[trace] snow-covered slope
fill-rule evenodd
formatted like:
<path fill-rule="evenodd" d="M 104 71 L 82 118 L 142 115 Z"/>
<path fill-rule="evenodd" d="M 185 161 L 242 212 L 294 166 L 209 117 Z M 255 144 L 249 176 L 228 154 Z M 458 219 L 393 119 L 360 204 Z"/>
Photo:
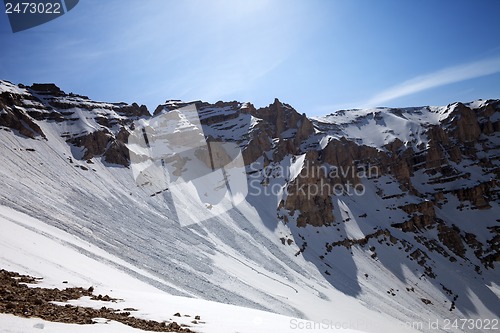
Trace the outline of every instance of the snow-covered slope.
<path fill-rule="evenodd" d="M 422 150 L 426 148 L 430 139 L 426 134 L 427 130 L 432 126 L 436 126 L 441 124 L 451 116 L 457 105 L 462 103 L 455 103 L 445 106 L 432 106 L 405 108 L 382 108 L 341 110 L 326 116 L 312 118 L 316 123 L 318 128 L 322 129 L 333 137 L 338 138 L 345 137 L 365 145 L 378 148 L 382 148 L 386 145 L 391 143 L 397 138 L 407 145 L 417 149 Z M 489 104 L 485 99 L 463 104 L 474 109 L 479 109 Z"/>
<path fill-rule="evenodd" d="M 0 265 L 5 269 L 42 278 L 34 287 L 55 288 L 63 289 L 68 287 L 93 286 L 95 294 L 107 295 L 119 300 L 115 302 L 91 300 L 87 297 L 66 302 L 65 304 L 95 308 L 107 307 L 117 309 L 135 309 L 132 316 L 160 322 L 175 322 L 186 325 L 198 332 L 262 332 L 266 331 L 281 332 L 288 332 L 295 327 L 316 327 L 315 331 L 337 331 L 348 324 L 343 318 L 332 317 L 332 323 L 317 323 L 257 310 L 185 297 L 173 296 L 134 277 L 124 270 L 147 276 L 148 273 L 112 255 L 105 252 L 93 245 L 61 230 L 50 226 L 34 218 L 0 205 L 0 222 L 5 232 L 0 240 Z M 114 321 L 96 319 L 96 324 L 89 325 L 66 324 L 50 322 L 36 318 L 26 319 L 0 313 L 0 332 L 40 332 L 40 329 L 52 332 L 143 332 Z M 356 330 L 341 330 L 347 333 L 361 332 Z M 201 318 L 196 323 L 192 321 L 197 315 Z M 181 317 L 173 316 L 180 312 Z"/>
<path fill-rule="evenodd" d="M 437 164 L 426 158 L 434 147 L 437 128 L 454 131 L 461 105 L 436 108 L 345 112 L 312 121 L 277 100 L 267 108 L 256 110 L 250 103 L 196 103 L 203 132 L 210 140 L 232 142 L 242 148 L 249 190 L 246 200 L 215 214 L 209 214 L 210 205 L 203 209 L 179 205 L 166 187 L 155 191 L 138 183 L 128 159 L 127 137 L 151 118 L 139 106 L 94 102 L 82 96 L 66 94 L 52 87 L 20 87 L 1 81 L 0 130 L 2 226 L 19 234 L 14 238 L 1 237 L 3 263 L 13 270 L 46 277 L 47 281 L 67 280 L 74 284 L 102 285 L 103 290 L 119 290 L 123 279 L 125 292 L 115 296 L 135 302 L 147 315 L 147 299 L 186 305 L 186 313 L 205 315 L 200 308 L 216 308 L 207 312 L 207 332 L 233 331 L 291 331 L 290 318 L 261 314 L 277 325 L 255 330 L 251 311 L 200 301 L 204 299 L 326 323 L 350 323 L 348 327 L 366 332 L 437 331 L 427 325 L 429 321 L 441 320 L 440 331 L 446 331 L 443 320 L 498 318 L 498 271 L 495 266 L 499 208 L 495 183 L 490 183 L 498 167 L 498 110 L 481 115 L 492 125 L 492 133 L 481 128 L 473 156 L 457 158 L 451 152 Z M 300 198 L 294 191 L 294 185 L 320 183 L 326 177 L 306 174 L 309 166 L 326 168 L 370 165 L 377 165 L 380 172 L 370 177 L 331 177 L 364 185 L 364 195 L 322 193 Z M 58 260 L 19 241 L 23 238 L 36 239 L 58 253 L 74 253 Z M 188 104 L 172 101 L 158 108 L 155 120 Z M 197 222 L 188 225 L 179 223 L 179 208 Z M 46 262 L 51 269 L 42 270 L 33 258 Z M 491 107 L 491 102 L 467 106 L 478 109 Z M 236 315 L 232 318 L 215 316 L 228 311 Z M 480 194 L 465 191 L 478 185 Z M 142 294 L 137 297 L 129 290 L 140 289 Z M 479 156 L 489 162 L 478 166 Z M 445 164 L 456 170 L 450 176 Z M 414 161 L 404 167 L 398 161 Z M 186 196 L 203 196 L 193 191 Z M 160 126 L 154 135 L 163 135 Z"/>

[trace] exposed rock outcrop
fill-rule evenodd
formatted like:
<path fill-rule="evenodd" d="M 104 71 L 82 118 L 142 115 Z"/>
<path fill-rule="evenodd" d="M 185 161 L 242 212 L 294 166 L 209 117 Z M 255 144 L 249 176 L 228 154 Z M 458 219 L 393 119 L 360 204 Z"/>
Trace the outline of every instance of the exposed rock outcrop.
<path fill-rule="evenodd" d="M 117 321 L 129 326 L 143 330 L 149 331 L 166 332 L 183 332 L 188 333 L 193 331 L 184 325 L 180 325 L 176 322 L 160 322 L 142 319 L 131 316 L 129 311 L 117 311 L 110 307 L 103 307 L 100 309 L 94 309 L 89 307 L 73 306 L 69 304 L 65 305 L 57 305 L 52 302 L 65 302 L 87 296 L 94 300 L 105 301 L 112 301 L 110 297 L 100 295 L 96 296 L 92 294 L 93 288 L 67 288 L 63 290 L 43 288 L 30 288 L 25 283 L 33 284 L 38 282 L 36 278 L 7 271 L 1 269 L 0 274 L 0 313 L 5 313 L 28 318 L 35 317 L 54 322 L 69 323 L 73 323 L 82 325 L 95 324 L 94 318 L 104 318 Z"/>
<path fill-rule="evenodd" d="M 33 139 L 38 136 L 46 139 L 45 135 L 39 126 L 31 116 L 25 111 L 22 97 L 8 92 L 2 92 L 0 95 L 0 110 L 4 110 L 0 114 L 0 125 L 18 132 L 19 134 Z"/>
<path fill-rule="evenodd" d="M 286 193 L 278 199 L 277 216 L 284 222 L 293 221 L 300 227 L 337 227 L 355 217 L 338 217 L 346 212 L 340 210 L 338 200 L 347 197 L 358 203 L 363 200 L 347 190 L 359 185 L 381 206 L 355 214 L 368 223 L 383 223 L 393 238 L 392 232 L 410 233 L 422 249 L 413 249 L 411 258 L 422 263 L 428 259 L 423 248 L 453 261 L 465 260 L 467 253 L 474 253 L 474 265 L 492 268 L 500 258 L 498 229 L 493 228 L 491 218 L 480 226 L 488 237 L 482 239 L 448 217 L 448 211 L 485 213 L 497 208 L 499 203 L 499 187 L 498 134 L 500 130 L 500 101 L 493 100 L 451 104 L 445 107 L 433 107 L 398 109 L 349 110 L 339 111 L 329 119 L 311 119 L 276 98 L 269 106 L 257 109 L 251 104 L 234 101 L 210 103 L 200 101 L 188 102 L 170 100 L 156 108 L 154 117 L 180 117 L 175 110 L 194 104 L 200 126 L 187 126 L 184 131 L 166 131 L 155 133 L 167 142 L 187 143 L 203 139 L 209 148 L 196 150 L 194 155 L 210 167 L 221 167 L 233 159 L 221 147 L 226 141 L 240 148 L 249 173 L 264 173 L 265 167 L 285 168 L 305 154 L 305 156 L 295 175 L 262 175 L 261 187 L 269 186 L 270 179 Z M 95 102 L 87 97 L 65 92 L 53 84 L 35 84 L 30 87 L 18 86 L 2 81 L 3 89 L 0 93 L 0 126 L 21 136 L 39 140 L 46 137 L 40 124 L 45 121 L 70 130 L 62 130 L 60 136 L 73 147 L 73 158 L 92 162 L 96 158 L 113 165 L 130 166 L 128 139 L 138 120 L 153 120 L 145 106 L 137 104 Z M 175 175 L 179 175 L 187 162 L 180 157 L 171 155 Z M 338 241 L 347 246 L 363 246 L 363 240 L 342 239 Z M 302 254 L 309 251 L 303 246 Z"/>

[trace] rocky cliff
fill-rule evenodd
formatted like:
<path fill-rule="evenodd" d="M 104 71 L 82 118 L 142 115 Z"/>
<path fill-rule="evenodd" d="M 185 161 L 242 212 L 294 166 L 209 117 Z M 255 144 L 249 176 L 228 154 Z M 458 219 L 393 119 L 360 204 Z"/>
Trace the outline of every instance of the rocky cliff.
<path fill-rule="evenodd" d="M 40 121 L 50 122 L 61 128 L 66 127 L 70 129 L 61 133 L 68 143 L 82 149 L 74 157 L 78 159 L 89 160 L 95 157 L 103 157 L 106 162 L 125 166 L 129 164 L 128 150 L 125 146 L 134 120 L 150 115 L 145 105 L 140 106 L 135 103 L 128 105 L 124 103 L 105 103 L 92 101 L 87 97 L 71 93 L 67 94 L 54 84 L 34 84 L 29 87 L 21 86 L 17 87 L 7 82 L 2 82 L 4 86 L 0 95 L 0 108 L 2 112 L 0 116 L 0 125 L 17 133 L 32 138 L 38 137 L 47 138 L 36 122 Z"/>
<path fill-rule="evenodd" d="M 218 103 L 169 101 L 159 106 L 151 117 L 145 106 L 135 104 L 95 102 L 84 96 L 66 93 L 53 84 L 35 84 L 29 87 L 2 81 L 0 92 L 0 129 L 31 140 L 52 140 L 46 131 L 58 134 L 71 148 L 72 155 L 67 159 L 86 163 L 88 169 L 94 163 L 102 162 L 108 167 L 130 167 L 128 139 L 139 120 L 150 120 L 194 103 L 207 142 L 233 142 L 241 148 L 250 188 L 269 193 L 265 210 L 274 212 L 274 219 L 263 221 L 269 226 L 283 225 L 290 229 L 290 234 L 280 236 L 278 244 L 314 263 L 327 281 L 336 288 L 350 294 L 360 294 L 364 284 L 355 269 L 342 278 L 335 274 L 337 265 L 356 266 L 356 260 L 369 260 L 398 276 L 408 289 L 399 291 L 424 302 L 429 307 L 445 307 L 451 311 L 458 307 L 465 311 L 472 310 L 467 302 L 462 303 L 465 282 L 450 282 L 449 271 L 458 272 L 470 279 L 482 279 L 485 286 L 497 277 L 500 257 L 499 159 L 500 141 L 500 100 L 481 100 L 469 103 L 454 103 L 443 107 L 391 108 L 377 108 L 366 110 L 342 110 L 323 117 L 310 118 L 277 99 L 267 107 L 257 109 L 251 103 L 223 102 Z M 419 293 L 418 283 L 432 285 L 443 292 L 434 298 Z M 408 268 L 420 277 L 418 281 L 406 281 L 402 266 Z M 387 297 L 394 298 L 398 292 L 387 287 Z M 209 165 L 208 155 L 198 154 L 199 158 Z M 367 282 L 374 272 L 363 272 Z M 248 194 L 250 203 L 254 194 L 251 189 Z"/>

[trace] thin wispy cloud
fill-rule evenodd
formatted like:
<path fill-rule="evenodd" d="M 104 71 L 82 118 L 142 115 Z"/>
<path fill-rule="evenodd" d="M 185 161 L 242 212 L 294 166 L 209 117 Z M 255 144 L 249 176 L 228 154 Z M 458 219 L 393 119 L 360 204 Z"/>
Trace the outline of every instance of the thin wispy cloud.
<path fill-rule="evenodd" d="M 422 91 L 441 86 L 493 74 L 500 72 L 500 57 L 490 58 L 474 62 L 446 68 L 426 75 L 419 76 L 392 87 L 375 95 L 362 106 L 364 108 L 376 106 L 382 106 L 382 104 L 395 99 Z"/>

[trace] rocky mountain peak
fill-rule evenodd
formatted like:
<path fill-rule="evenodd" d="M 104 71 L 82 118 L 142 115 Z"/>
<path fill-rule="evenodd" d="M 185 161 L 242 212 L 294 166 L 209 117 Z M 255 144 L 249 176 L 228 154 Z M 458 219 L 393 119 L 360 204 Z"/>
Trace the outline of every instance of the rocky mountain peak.
<path fill-rule="evenodd" d="M 250 239 L 259 234 L 259 228 L 271 230 L 272 237 L 280 237 L 270 251 L 292 252 L 291 258 L 301 257 L 316 266 L 324 281 L 347 294 L 358 296 L 374 306 L 380 300 L 398 309 L 402 298 L 409 304 L 424 304 L 431 314 L 437 311 L 441 315 L 470 313 L 470 296 L 466 290 L 492 298 L 492 291 L 484 286 L 498 280 L 498 262 L 500 258 L 499 198 L 500 100 L 493 100 L 456 103 L 441 107 L 385 108 L 340 111 L 324 117 L 310 118 L 277 99 L 267 107 L 255 108 L 252 104 L 235 101 L 211 103 L 171 100 L 159 106 L 151 117 L 146 107 L 136 104 L 96 102 L 87 97 L 65 92 L 53 84 L 39 84 L 28 87 L 0 81 L 0 133 L 5 139 L 4 148 L 13 160 L 32 145 L 26 158 L 35 172 L 27 172 L 26 177 L 53 175 L 32 182 L 46 182 L 64 192 L 57 178 L 58 171 L 43 169 L 55 160 L 59 169 L 70 168 L 72 174 L 86 190 L 65 192 L 71 198 L 68 211 L 76 209 L 73 201 L 86 203 L 83 216 L 96 207 L 109 207 L 108 198 L 113 198 L 115 205 L 140 203 L 133 225 L 142 230 L 145 215 L 152 219 L 172 213 L 165 208 L 170 202 L 168 184 L 160 184 L 155 193 L 145 193 L 137 183 L 129 183 L 133 178 L 125 167 L 130 167 L 130 136 L 138 122 L 157 124 L 157 134 L 168 143 L 169 139 L 188 140 L 190 135 L 173 135 L 168 127 L 162 128 L 161 117 L 176 117 L 175 111 L 194 103 L 202 130 L 190 128 L 197 138 L 211 145 L 218 160 L 214 162 L 209 150 L 199 150 L 188 157 L 200 159 L 206 166 L 223 166 L 234 156 L 223 152 L 225 142 L 241 149 L 248 185 L 247 208 L 256 212 L 251 223 L 263 223 L 247 234 Z M 29 195 L 30 185 L 17 186 L 20 174 L 16 180 L 6 177 L 5 181 L 23 197 Z M 94 230 L 115 228 L 120 233 L 121 216 L 107 225 L 85 221 Z M 177 167 L 175 177 L 188 167 L 183 156 L 168 156 L 172 159 L 157 164 L 173 162 Z M 216 222 L 231 228 L 239 228 L 244 221 L 233 222 L 233 217 L 246 218 L 236 210 L 227 219 Z M 181 228 L 167 238 L 181 235 L 191 247 L 193 237 L 206 242 L 200 235 L 182 236 L 191 230 Z M 97 206 L 93 191 L 102 191 L 106 200 Z M 119 187 L 115 192 L 101 189 L 103 183 Z M 458 272 L 459 280 L 450 279 L 450 272 Z M 158 222 L 154 227 L 157 233 L 164 226 Z M 387 275 L 398 288 L 388 285 Z M 53 201 L 61 204 L 59 192 Z M 128 233 L 114 243 L 120 245 Z M 43 195 L 50 197 L 53 193 L 52 188 Z M 194 211 L 193 214 L 205 215 L 206 211 Z M 192 267 L 182 267 L 187 272 L 193 271 Z M 376 301 L 365 295 L 375 294 Z M 215 202 L 205 209 L 215 209 Z M 177 260 L 175 265 L 183 265 L 182 260 Z M 215 268 L 206 266 L 206 273 Z M 38 148 L 47 155 L 38 154 Z M 386 290 L 379 293 L 382 284 Z M 146 177 L 144 183 L 153 181 Z"/>
<path fill-rule="evenodd" d="M 61 96 L 65 94 L 59 87 L 52 83 L 34 83 L 29 88 L 34 92 L 41 94 L 57 96 Z"/>
<path fill-rule="evenodd" d="M 134 121 L 138 119 L 151 116 L 146 106 L 135 103 L 130 104 L 122 103 L 108 103 L 92 101 L 88 97 L 71 93 L 67 94 L 54 84 L 50 83 L 36 83 L 29 87 L 22 85 L 16 86 L 6 81 L 0 81 L 0 107 L 3 111 L 0 115 L 0 125 L 20 134 L 34 139 L 38 136 L 47 138 L 39 124 L 46 123 L 60 123 L 63 130 L 58 134 L 69 143 L 79 148 L 74 150 L 74 158 L 88 160 L 97 157 L 103 157 L 106 162 L 113 164 L 127 166 L 129 163 L 128 150 L 125 145 Z"/>

